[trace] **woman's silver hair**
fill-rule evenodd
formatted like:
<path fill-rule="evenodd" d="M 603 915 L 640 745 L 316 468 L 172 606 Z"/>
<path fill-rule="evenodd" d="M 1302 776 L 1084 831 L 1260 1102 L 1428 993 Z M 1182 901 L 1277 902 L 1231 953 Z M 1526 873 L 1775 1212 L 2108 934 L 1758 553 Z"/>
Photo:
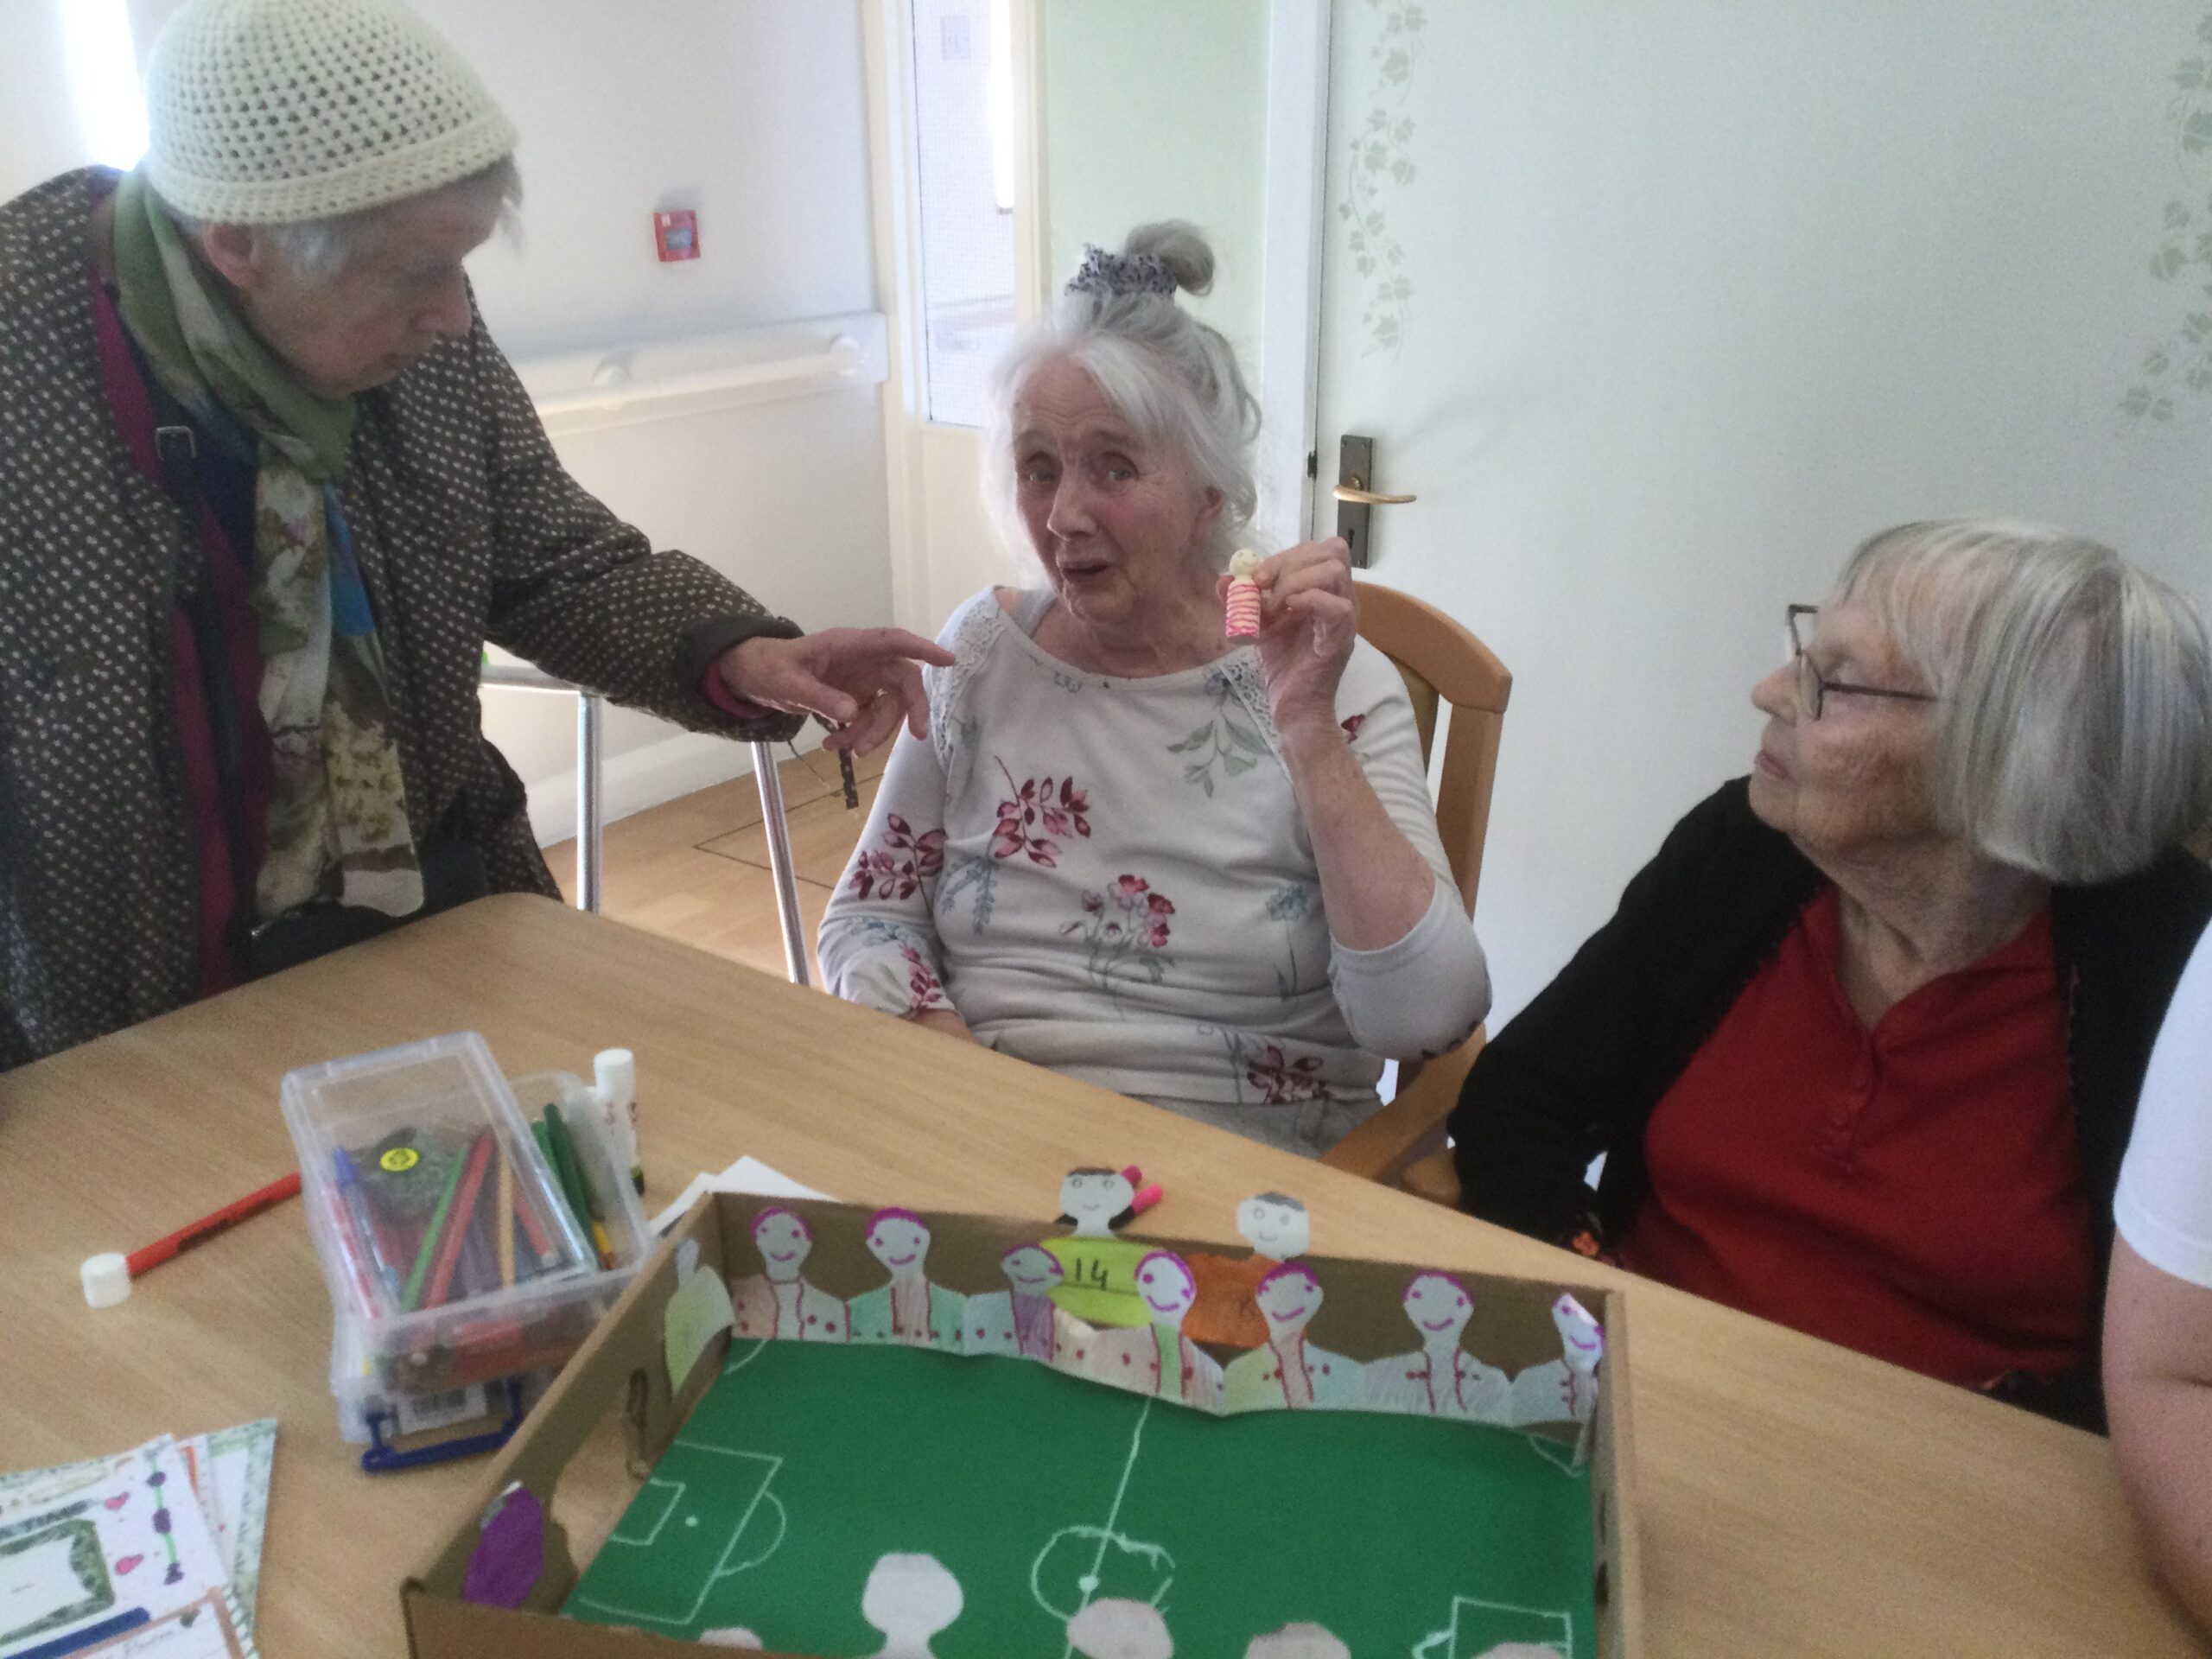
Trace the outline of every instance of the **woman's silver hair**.
<path fill-rule="evenodd" d="M 424 197 L 419 196 L 333 218 L 257 226 L 271 241 L 294 276 L 303 283 L 316 285 L 331 281 L 383 243 L 392 209 Z M 523 183 L 512 155 L 424 195 L 460 198 L 512 236 L 518 228 Z M 173 213 L 186 234 L 196 238 L 208 227 L 207 223 Z"/>
<path fill-rule="evenodd" d="M 1103 280 L 1083 283 L 1081 278 L 1016 339 L 995 367 L 984 462 L 986 501 L 1014 547 L 1026 545 L 1014 505 L 1014 415 L 1024 387 L 1039 369 L 1064 359 L 1081 367 L 1141 439 L 1178 454 L 1203 488 L 1219 493 L 1223 506 L 1211 523 L 1204 553 L 1216 569 L 1225 569 L 1230 553 L 1250 541 L 1250 521 L 1258 504 L 1252 455 L 1261 415 L 1225 338 L 1177 305 L 1173 294 L 1140 288 L 1113 292 Z M 1121 259 L 1155 259 L 1181 291 L 1204 296 L 1211 286 L 1215 259 L 1202 233 L 1185 221 L 1166 221 L 1136 227 L 1124 244 Z"/>
<path fill-rule="evenodd" d="M 1869 604 L 1885 631 L 1939 696 L 1930 784 L 1938 820 L 1992 859 L 2066 885 L 2105 881 L 2137 872 L 2200 826 L 2212 808 L 2212 661 L 2203 623 L 2185 597 L 2095 541 L 2046 526 L 1999 519 L 1961 518 L 1912 523 L 1880 532 L 1859 548 L 1844 569 L 1838 593 Z"/>

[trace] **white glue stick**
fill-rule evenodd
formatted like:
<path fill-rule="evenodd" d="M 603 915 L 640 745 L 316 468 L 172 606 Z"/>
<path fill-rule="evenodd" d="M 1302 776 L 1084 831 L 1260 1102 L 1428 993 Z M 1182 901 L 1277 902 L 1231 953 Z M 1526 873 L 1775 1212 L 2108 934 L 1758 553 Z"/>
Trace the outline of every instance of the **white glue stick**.
<path fill-rule="evenodd" d="M 607 1143 L 615 1152 L 619 1163 L 626 1166 L 633 1189 L 642 1196 L 645 1187 L 639 1140 L 635 1061 L 632 1050 L 611 1049 L 599 1052 L 594 1058 L 594 1099 Z"/>
<path fill-rule="evenodd" d="M 1231 556 L 1229 567 L 1230 577 L 1226 596 L 1226 635 L 1231 638 L 1251 638 L 1260 632 L 1261 594 L 1255 576 L 1261 563 L 1260 556 L 1252 549 L 1239 549 Z"/>

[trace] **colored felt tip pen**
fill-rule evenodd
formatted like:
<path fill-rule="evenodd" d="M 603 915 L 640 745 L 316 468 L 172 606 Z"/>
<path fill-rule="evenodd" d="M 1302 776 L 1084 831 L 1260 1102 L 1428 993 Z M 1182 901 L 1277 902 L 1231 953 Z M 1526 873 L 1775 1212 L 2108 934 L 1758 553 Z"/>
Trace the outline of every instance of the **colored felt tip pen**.
<path fill-rule="evenodd" d="M 394 1307 L 398 1306 L 404 1281 L 398 1269 L 385 1255 L 381 1237 L 355 1166 L 346 1149 L 340 1147 L 334 1151 L 334 1163 L 338 1189 L 356 1239 L 359 1241 L 366 1259 Z"/>
<path fill-rule="evenodd" d="M 1134 1195 L 1130 1207 L 1133 1214 L 1141 1214 L 1158 1205 L 1164 1197 L 1164 1188 L 1155 1182 L 1140 1188 Z"/>
<path fill-rule="evenodd" d="M 125 1259 L 129 1274 L 133 1279 L 262 1211 L 300 1194 L 302 1176 L 296 1171 L 162 1239 L 129 1254 Z"/>

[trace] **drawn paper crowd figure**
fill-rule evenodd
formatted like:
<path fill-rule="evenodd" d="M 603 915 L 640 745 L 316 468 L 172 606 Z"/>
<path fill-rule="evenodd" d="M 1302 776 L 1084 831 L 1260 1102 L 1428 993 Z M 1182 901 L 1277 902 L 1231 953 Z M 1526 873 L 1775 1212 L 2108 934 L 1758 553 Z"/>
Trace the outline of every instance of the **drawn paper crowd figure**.
<path fill-rule="evenodd" d="M 1604 1337 L 1596 1321 L 1573 1296 L 1564 1293 L 1552 1304 L 1552 1318 L 1562 1341 L 1563 1359 L 1535 1365 L 1516 1375 L 1511 1385 L 1511 1421 L 1517 1426 L 1564 1421 L 1587 1422 L 1595 1411 L 1598 1392 L 1596 1373 L 1604 1355 Z"/>
<path fill-rule="evenodd" d="M 751 1239 L 763 1258 L 763 1273 L 734 1281 L 730 1287 L 734 1332 L 741 1337 L 843 1342 L 850 1334 L 846 1303 L 806 1281 L 802 1269 L 815 1244 L 811 1226 L 803 1217 L 779 1205 L 764 1208 L 755 1215 L 750 1226 Z"/>
<path fill-rule="evenodd" d="M 1255 1300 L 1260 1282 L 1275 1268 L 1304 1255 L 1310 1247 L 1310 1221 L 1305 1205 L 1296 1198 L 1276 1192 L 1251 1196 L 1241 1203 L 1236 1212 L 1237 1229 L 1253 1252 L 1242 1259 L 1201 1252 L 1189 1258 L 1198 1285 L 1198 1296 L 1185 1329 L 1195 1340 L 1256 1350 L 1268 1340 L 1268 1326 Z"/>
<path fill-rule="evenodd" d="M 890 1207 L 877 1211 L 868 1222 L 865 1241 L 869 1251 L 891 1275 L 886 1286 L 853 1298 L 849 1305 L 849 1326 L 853 1341 L 888 1340 L 911 1345 L 960 1351 L 965 1298 L 957 1293 L 931 1283 L 926 1276 L 926 1258 L 931 1237 L 927 1225 L 911 1210 Z"/>
<path fill-rule="evenodd" d="M 1372 1409 L 1505 1424 L 1510 1420 L 1510 1389 L 1506 1373 L 1481 1361 L 1461 1347 L 1461 1337 L 1473 1313 L 1473 1298 L 1464 1284 L 1452 1274 L 1433 1271 L 1415 1274 L 1404 1292 L 1402 1307 L 1422 1344 L 1418 1351 L 1376 1360 L 1364 1369 L 1364 1403 Z"/>
<path fill-rule="evenodd" d="M 1060 1265 L 1065 1277 L 1052 1293 L 1056 1305 L 1090 1325 L 1140 1327 L 1150 1321 L 1135 1292 L 1135 1272 L 1149 1247 L 1114 1236 L 1113 1229 L 1133 1218 L 1134 1187 L 1124 1172 L 1102 1167 L 1085 1167 L 1070 1171 L 1060 1187 L 1061 1222 L 1074 1229 L 1070 1236 L 1045 1239 L 1041 1245 Z"/>
<path fill-rule="evenodd" d="M 1255 1300 L 1268 1331 L 1266 1345 L 1231 1361 L 1225 1370 L 1225 1403 L 1230 1411 L 1280 1408 L 1291 1409 L 1337 1408 L 1357 1403 L 1362 1388 L 1363 1367 L 1347 1357 L 1309 1344 L 1304 1331 L 1322 1304 L 1324 1293 L 1317 1275 L 1300 1262 L 1280 1263 L 1262 1279 Z"/>
<path fill-rule="evenodd" d="M 1196 1296 L 1196 1281 L 1186 1262 L 1171 1251 L 1154 1249 L 1142 1256 L 1135 1275 L 1140 1299 L 1148 1311 L 1149 1321 L 1145 1326 L 1101 1331 L 1090 1340 L 1087 1363 L 1080 1367 L 1096 1380 L 1134 1391 L 1168 1397 L 1205 1410 L 1217 1409 L 1222 1398 L 1223 1374 L 1220 1364 L 1182 1332 L 1182 1324 Z"/>
<path fill-rule="evenodd" d="M 1065 1274 L 1059 1261 L 1039 1244 L 1016 1245 L 1002 1254 L 1000 1265 L 1010 1288 L 969 1297 L 963 1321 L 963 1351 L 971 1354 L 1007 1354 L 1051 1363 L 1053 1358 L 1056 1306 L 1051 1294 L 1062 1284 Z"/>

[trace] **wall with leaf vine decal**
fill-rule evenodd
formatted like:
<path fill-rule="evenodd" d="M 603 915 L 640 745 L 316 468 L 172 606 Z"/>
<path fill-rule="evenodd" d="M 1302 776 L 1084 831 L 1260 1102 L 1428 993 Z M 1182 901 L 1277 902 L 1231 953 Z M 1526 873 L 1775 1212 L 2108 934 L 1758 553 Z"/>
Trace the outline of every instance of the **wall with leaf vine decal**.
<path fill-rule="evenodd" d="M 1414 290 L 1402 242 L 1391 229 L 1392 194 L 1418 176 L 1412 149 L 1416 122 L 1407 111 L 1427 21 L 1424 5 L 1402 0 L 1368 0 L 1370 8 L 1382 13 L 1380 30 L 1368 54 L 1364 113 L 1349 138 L 1344 189 L 1336 208 L 1352 269 L 1364 286 L 1362 321 L 1370 353 L 1396 355 L 1406 340 Z"/>
<path fill-rule="evenodd" d="M 2174 421 L 2181 401 L 2212 393 L 2212 10 L 2208 10 L 2196 28 L 2196 51 L 2175 66 L 2167 119 L 2183 189 L 2164 207 L 2161 239 L 2148 264 L 2153 278 L 2183 290 L 2187 308 L 2176 330 L 2145 353 L 2133 383 L 2121 398 L 2120 411 L 2133 422 L 2164 423 Z"/>

